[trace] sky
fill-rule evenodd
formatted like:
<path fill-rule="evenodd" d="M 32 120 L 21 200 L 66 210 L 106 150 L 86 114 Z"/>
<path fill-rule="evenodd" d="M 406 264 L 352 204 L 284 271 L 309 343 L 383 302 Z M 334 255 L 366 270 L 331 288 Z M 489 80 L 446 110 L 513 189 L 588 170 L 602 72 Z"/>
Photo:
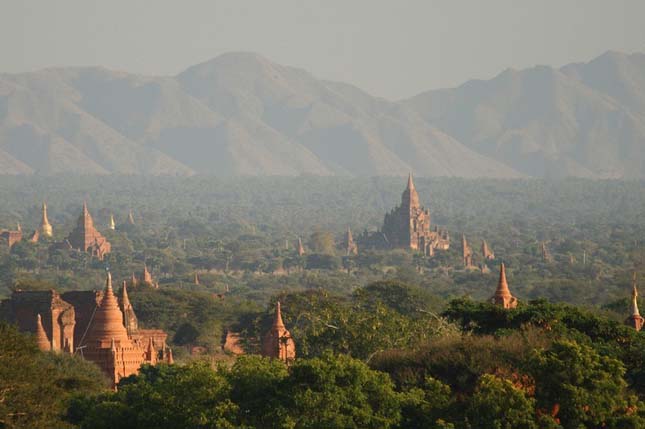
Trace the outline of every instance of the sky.
<path fill-rule="evenodd" d="M 96 66 L 148 75 L 175 75 L 190 66 L 231 51 L 252 51 L 281 64 L 304 68 L 319 78 L 351 83 L 373 94 L 394 100 L 411 96 L 430 89 L 453 87 L 473 78 L 487 79 L 510 67 L 519 69 L 540 65 L 560 66 L 572 62 L 588 61 L 606 51 L 645 52 L 645 0 L 639 0 L 351 0 L 232 0 L 228 1 L 206 0 L 0 0 L 0 72 L 20 72 L 60 66 Z"/>

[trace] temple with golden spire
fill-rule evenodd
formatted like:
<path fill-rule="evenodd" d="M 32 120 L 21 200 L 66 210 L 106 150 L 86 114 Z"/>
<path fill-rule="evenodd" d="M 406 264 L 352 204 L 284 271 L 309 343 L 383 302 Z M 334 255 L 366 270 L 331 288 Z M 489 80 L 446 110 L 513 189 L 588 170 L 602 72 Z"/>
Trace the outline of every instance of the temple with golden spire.
<path fill-rule="evenodd" d="M 636 273 L 633 273 L 632 280 L 632 298 L 630 307 L 631 315 L 625 320 L 625 324 L 633 328 L 637 331 L 641 330 L 645 321 L 645 320 L 640 314 L 638 306 L 638 294 L 636 282 Z"/>
<path fill-rule="evenodd" d="M 53 229 L 48 219 L 47 210 L 47 206 L 44 201 L 42 204 L 42 215 L 41 224 L 39 230 L 39 235 L 46 237 L 53 237 Z"/>
<path fill-rule="evenodd" d="M 109 222 L 108 227 L 110 230 L 115 230 L 116 228 L 116 226 L 114 218 L 112 214 L 110 214 L 110 218 Z"/>
<path fill-rule="evenodd" d="M 500 268 L 500 272 L 498 284 L 495 294 L 491 297 L 490 301 L 492 304 L 501 306 L 506 309 L 512 309 L 517 307 L 518 301 L 513 295 L 512 297 L 506 278 L 505 265 L 501 262 Z"/>
<path fill-rule="evenodd" d="M 274 319 L 270 330 L 264 335 L 262 343 L 262 355 L 265 356 L 278 359 L 288 363 L 294 360 L 296 356 L 295 343 L 290 333 L 286 328 L 282 318 L 280 301 L 276 303 Z"/>
<path fill-rule="evenodd" d="M 401 247 L 420 251 L 427 255 L 433 255 L 435 250 L 447 250 L 451 244 L 447 232 L 436 228 L 432 231 L 430 211 L 420 205 L 419 197 L 411 173 L 408 177 L 407 186 L 402 195 L 401 204 L 385 215 L 384 221 L 381 233 L 390 247 Z"/>

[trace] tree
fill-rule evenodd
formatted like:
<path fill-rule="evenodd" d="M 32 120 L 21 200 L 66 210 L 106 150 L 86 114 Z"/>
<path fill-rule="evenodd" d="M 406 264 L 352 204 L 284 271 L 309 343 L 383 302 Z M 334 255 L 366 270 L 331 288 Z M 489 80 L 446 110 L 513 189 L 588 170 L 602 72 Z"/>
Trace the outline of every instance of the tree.
<path fill-rule="evenodd" d="M 407 429 L 451 429 L 455 426 L 448 421 L 451 412 L 450 409 L 454 403 L 451 393 L 450 387 L 435 379 L 428 375 L 421 387 L 413 387 L 404 392 L 402 403 L 402 421 L 399 427 Z"/>
<path fill-rule="evenodd" d="M 364 428 L 385 429 L 393 427 L 400 421 L 400 395 L 395 392 L 393 384 L 387 375 L 370 369 L 362 362 L 343 355 L 334 355 L 326 352 L 321 358 L 297 360 L 291 369 L 288 388 L 288 395 L 290 399 L 289 419 L 295 428 L 316 428 L 339 429 Z"/>
<path fill-rule="evenodd" d="M 65 403 L 72 395 L 81 393 L 85 395 L 99 392 L 107 388 L 106 379 L 95 365 L 68 355 L 56 355 L 52 353 L 44 353 L 39 351 L 32 337 L 20 333 L 13 327 L 0 322 L 0 427 L 15 428 L 64 428 L 69 426 L 60 419 L 65 409 Z"/>
<path fill-rule="evenodd" d="M 626 390 L 627 385 L 623 377 L 625 370 L 620 361 L 601 355 L 591 347 L 570 341 L 558 341 L 548 350 L 536 352 L 528 364 L 528 369 L 535 380 L 535 395 L 538 407 L 547 412 L 554 409 L 559 410 L 556 416 L 564 427 L 615 427 L 616 422 L 636 419 L 643 426 L 645 421 L 629 410 L 639 409 L 635 397 L 630 397 Z"/>
<path fill-rule="evenodd" d="M 484 374 L 480 379 L 475 392 L 469 402 L 465 414 L 471 428 L 476 429 L 532 429 L 545 428 L 545 426 L 539 426 L 535 420 L 535 400 L 526 396 L 525 392 L 514 386 L 511 381 L 498 378 L 490 374 Z"/>
<path fill-rule="evenodd" d="M 333 234 L 327 231 L 317 231 L 312 233 L 309 240 L 309 247 L 313 253 L 317 253 L 329 255 L 333 255 L 335 253 L 335 249 L 334 238 Z"/>
<path fill-rule="evenodd" d="M 205 362 L 197 362 L 184 366 L 160 364 L 156 366 L 144 365 L 139 374 L 125 378 L 119 383 L 117 392 L 91 397 L 78 397 L 72 402 L 68 411 L 68 419 L 82 428 L 103 429 L 119 427 L 130 428 L 189 429 L 232 428 L 237 427 L 236 421 L 237 407 L 229 400 L 230 386 L 225 377 L 217 373 Z"/>
<path fill-rule="evenodd" d="M 287 402 L 284 388 L 286 379 L 289 375 L 286 366 L 282 361 L 258 356 L 249 355 L 240 357 L 229 371 L 221 367 L 220 372 L 227 378 L 231 386 L 231 399 L 239 408 L 239 417 L 241 425 L 258 428 L 280 428 L 285 418 Z"/>

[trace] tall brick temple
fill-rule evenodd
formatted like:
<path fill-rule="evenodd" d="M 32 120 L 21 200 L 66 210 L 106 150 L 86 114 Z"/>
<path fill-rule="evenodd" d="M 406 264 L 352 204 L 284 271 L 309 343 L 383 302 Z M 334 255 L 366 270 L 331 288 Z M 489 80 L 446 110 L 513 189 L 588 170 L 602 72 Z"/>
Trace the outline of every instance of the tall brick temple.
<path fill-rule="evenodd" d="M 122 289 L 120 299 L 113 293 L 111 276 L 108 272 L 105 287 L 102 291 L 74 291 L 58 294 L 55 290 L 43 291 L 14 291 L 9 299 L 0 302 L 0 318 L 17 325 L 20 330 L 35 334 L 37 345 L 41 350 L 77 354 L 97 364 L 109 378 L 114 388 L 122 377 L 136 373 L 142 363 L 173 362 L 172 350 L 166 344 L 167 334 L 162 330 L 140 328 L 126 289 Z"/>
<path fill-rule="evenodd" d="M 279 359 L 286 362 L 294 360 L 296 356 L 295 343 L 290 333 L 286 328 L 282 319 L 280 302 L 277 302 L 276 305 L 273 323 L 270 330 L 264 335 L 262 343 L 262 355 Z"/>
<path fill-rule="evenodd" d="M 84 201 L 82 212 L 77 221 L 76 227 L 68 236 L 67 241 L 72 248 L 89 253 L 93 256 L 101 259 L 111 251 L 111 245 L 103 235 L 95 228 L 93 219 L 88 210 L 86 203 Z"/>
<path fill-rule="evenodd" d="M 384 223 L 381 232 L 390 247 L 407 248 L 420 251 L 427 255 L 433 255 L 435 250 L 447 250 L 451 244 L 447 231 L 437 229 L 431 230 L 431 218 L 430 211 L 420 205 L 418 194 L 413 181 L 411 173 L 408 178 L 407 186 L 402 195 L 401 204 L 385 215 Z"/>
<path fill-rule="evenodd" d="M 506 274 L 504 262 L 500 264 L 500 272 L 498 284 L 495 293 L 490 300 L 492 304 L 501 306 L 505 309 L 511 309 L 516 308 L 518 304 L 518 300 L 511 294 L 506 278 Z"/>

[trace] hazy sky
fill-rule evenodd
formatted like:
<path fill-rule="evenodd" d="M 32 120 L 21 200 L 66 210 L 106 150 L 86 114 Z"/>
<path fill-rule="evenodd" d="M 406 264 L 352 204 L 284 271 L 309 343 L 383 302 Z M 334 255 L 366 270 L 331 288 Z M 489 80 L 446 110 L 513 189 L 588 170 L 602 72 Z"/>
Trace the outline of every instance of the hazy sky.
<path fill-rule="evenodd" d="M 610 49 L 628 52 L 645 52 L 645 0 L 443 0 L 318 0 L 199 1 L 183 0 L 0 0 L 0 71 L 9 72 L 27 71 L 50 66 L 94 65 L 140 73 L 162 75 L 176 74 L 187 67 L 229 51 L 254 51 L 282 64 L 305 68 L 318 77 L 352 83 L 374 94 L 393 99 L 409 96 L 428 89 L 455 86 L 471 78 L 489 78 L 508 67 L 521 68 L 542 64 L 558 66 L 575 61 L 586 61 Z"/>

